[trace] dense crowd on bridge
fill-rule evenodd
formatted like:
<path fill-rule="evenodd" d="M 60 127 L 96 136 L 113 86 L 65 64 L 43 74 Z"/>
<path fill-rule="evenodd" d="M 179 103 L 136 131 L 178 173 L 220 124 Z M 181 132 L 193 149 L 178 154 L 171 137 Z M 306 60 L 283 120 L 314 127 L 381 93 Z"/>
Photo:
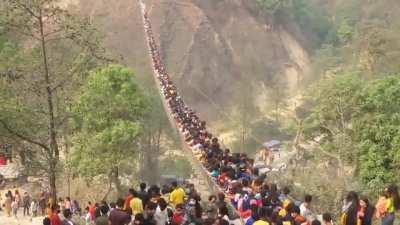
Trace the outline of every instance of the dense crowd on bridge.
<path fill-rule="evenodd" d="M 124 198 L 119 198 L 112 202 L 101 201 L 97 202 L 89 202 L 81 205 L 70 197 L 60 198 L 55 202 L 48 192 L 41 192 L 36 200 L 32 194 L 25 192 L 22 197 L 17 190 L 13 193 L 9 190 L 2 205 L 8 216 L 20 217 L 18 210 L 22 207 L 24 216 L 44 216 L 43 225 L 160 225 L 223 225 L 238 224 L 234 217 L 235 212 L 229 209 L 229 199 L 225 193 L 221 192 L 215 196 L 211 195 L 206 201 L 201 201 L 200 195 L 192 184 L 186 182 L 179 184 L 175 181 L 160 187 L 156 185 L 149 186 L 142 182 L 137 190 L 131 188 Z M 320 219 L 316 219 L 312 205 L 312 196 L 306 194 L 303 201 L 298 207 L 289 196 L 290 190 L 286 187 L 278 191 L 276 184 L 262 184 L 259 194 L 255 192 L 253 187 L 248 188 L 244 185 L 239 192 L 248 194 L 248 198 L 243 198 L 239 204 L 238 208 L 246 225 L 333 225 L 332 214 L 324 213 Z M 371 225 L 374 215 L 382 220 L 383 225 L 393 224 L 394 216 L 398 199 L 397 186 L 389 185 L 377 203 L 376 208 L 371 205 L 366 197 L 359 198 L 356 192 L 349 192 L 345 200 L 340 225 Z M 261 197 L 252 197 L 254 192 Z"/>
<path fill-rule="evenodd" d="M 311 207 L 312 197 L 306 194 L 303 204 L 297 205 L 289 196 L 289 188 L 278 189 L 277 184 L 265 184 L 265 174 L 260 174 L 259 168 L 255 166 L 254 161 L 245 154 L 233 153 L 228 149 L 222 148 L 217 137 L 213 136 L 206 128 L 206 122 L 200 119 L 196 112 L 187 106 L 167 72 L 160 56 L 152 31 L 151 25 L 147 13 L 143 9 L 145 31 L 147 36 L 154 69 L 160 84 L 161 90 L 178 127 L 185 141 L 216 183 L 224 196 L 228 196 L 228 200 L 234 206 L 241 218 L 245 219 L 246 224 L 264 225 L 269 224 L 289 224 L 293 225 L 308 224 L 317 225 L 323 223 L 328 225 L 332 223 L 330 213 L 325 213 L 322 217 L 323 222 L 318 220 Z M 346 196 L 340 218 L 342 225 L 370 225 L 374 214 L 381 220 L 383 225 L 392 225 L 395 217 L 393 213 L 400 208 L 400 200 L 396 185 L 389 185 L 380 197 L 375 209 L 369 202 L 368 198 L 359 198 L 356 192 L 351 192 Z M 267 148 L 262 152 L 268 152 Z"/>
<path fill-rule="evenodd" d="M 290 189 L 286 187 L 279 188 L 277 184 L 266 182 L 266 174 L 260 172 L 253 159 L 242 153 L 232 153 L 229 149 L 225 149 L 220 145 L 219 139 L 206 130 L 206 122 L 200 119 L 196 112 L 189 108 L 184 102 L 170 78 L 162 62 L 152 31 L 150 22 L 147 13 L 143 11 L 145 29 L 148 39 L 152 61 L 163 94 L 183 139 L 200 162 L 220 191 L 216 195 L 212 195 L 206 200 L 201 201 L 200 195 L 191 183 L 182 185 L 175 182 L 161 187 L 154 185 L 148 186 L 142 182 L 137 190 L 130 188 L 125 198 L 119 198 L 112 202 L 88 202 L 81 208 L 79 202 L 67 197 L 56 201 L 47 194 L 42 192 L 38 200 L 31 200 L 26 192 L 22 198 L 17 191 L 14 195 L 9 191 L 5 197 L 3 208 L 11 217 L 11 211 L 16 217 L 19 208 L 24 207 L 24 213 L 40 214 L 44 215 L 43 225 L 77 225 L 75 218 L 84 218 L 86 224 L 103 225 L 228 225 L 234 223 L 235 217 L 241 219 L 247 225 L 333 225 L 335 215 L 326 211 L 319 219 L 313 206 L 313 196 L 306 194 L 302 201 L 298 202 L 290 197 Z M 372 225 L 374 218 L 380 219 L 383 225 L 393 225 L 396 211 L 400 209 L 400 200 L 397 185 L 389 185 L 381 194 L 378 201 L 375 205 L 371 203 L 368 198 L 359 196 L 356 192 L 351 191 L 345 196 L 341 213 L 337 218 L 341 225 Z M 262 153 L 267 154 L 269 149 L 264 149 Z"/>

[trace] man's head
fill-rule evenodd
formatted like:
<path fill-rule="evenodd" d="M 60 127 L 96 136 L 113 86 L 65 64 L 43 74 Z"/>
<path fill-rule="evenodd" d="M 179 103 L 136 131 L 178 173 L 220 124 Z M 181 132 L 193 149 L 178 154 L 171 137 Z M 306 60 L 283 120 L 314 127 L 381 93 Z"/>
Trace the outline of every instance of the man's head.
<path fill-rule="evenodd" d="M 291 210 L 291 216 L 294 218 L 298 216 L 299 214 L 300 216 L 300 208 L 298 206 L 294 205 Z"/>
<path fill-rule="evenodd" d="M 153 216 L 156 210 L 157 206 L 157 204 L 152 202 L 148 202 L 146 206 L 146 214 L 149 216 Z"/>
<path fill-rule="evenodd" d="M 129 195 L 135 196 L 134 195 L 135 190 L 132 188 L 131 187 L 128 191 Z"/>
<path fill-rule="evenodd" d="M 66 219 L 70 219 L 72 217 L 72 213 L 70 209 L 65 209 L 63 212 L 63 214 Z"/>
<path fill-rule="evenodd" d="M 109 211 L 109 207 L 108 206 L 103 204 L 100 208 L 101 215 L 107 215 L 108 211 Z"/>
<path fill-rule="evenodd" d="M 175 211 L 179 214 L 183 214 L 184 212 L 184 205 L 182 204 L 177 204 L 175 208 Z"/>
<path fill-rule="evenodd" d="M 223 192 L 219 192 L 217 198 L 218 196 L 218 200 L 222 202 L 223 201 L 225 201 L 225 194 Z"/>
<path fill-rule="evenodd" d="M 120 198 L 119 197 L 116 203 L 117 208 L 118 208 L 122 209 L 124 205 L 124 199 Z"/>
<path fill-rule="evenodd" d="M 174 188 L 174 189 L 178 187 L 177 181 L 173 181 L 171 184 L 172 188 Z"/>
<path fill-rule="evenodd" d="M 168 205 L 164 198 L 161 198 L 158 200 L 158 204 L 161 210 L 164 210 Z"/>
<path fill-rule="evenodd" d="M 290 192 L 290 190 L 288 186 L 285 186 L 282 191 L 284 193 L 282 194 L 288 195 Z"/>
<path fill-rule="evenodd" d="M 321 225 L 321 222 L 320 221 L 315 219 L 315 221 L 314 219 L 311 223 L 311 225 Z"/>
<path fill-rule="evenodd" d="M 43 220 L 43 225 L 51 225 L 51 220 L 47 217 L 46 216 Z"/>
<path fill-rule="evenodd" d="M 322 216 L 322 218 L 325 223 L 329 223 L 332 222 L 332 218 L 330 213 L 323 213 Z"/>
<path fill-rule="evenodd" d="M 306 194 L 304 198 L 304 202 L 308 204 L 310 204 L 312 200 L 312 196 L 308 194 Z"/>
<path fill-rule="evenodd" d="M 211 202 L 215 202 L 217 198 L 215 195 L 210 195 L 212 196 L 209 196 L 208 200 Z"/>
<path fill-rule="evenodd" d="M 141 183 L 140 186 L 141 191 L 145 191 L 147 186 L 146 183 Z"/>

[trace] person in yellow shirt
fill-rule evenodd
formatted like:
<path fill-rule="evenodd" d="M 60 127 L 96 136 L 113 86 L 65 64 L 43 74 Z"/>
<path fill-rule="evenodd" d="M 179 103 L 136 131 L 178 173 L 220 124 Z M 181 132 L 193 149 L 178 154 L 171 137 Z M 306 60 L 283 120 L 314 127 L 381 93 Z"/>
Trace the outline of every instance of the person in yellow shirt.
<path fill-rule="evenodd" d="M 272 210 L 265 207 L 261 207 L 259 210 L 259 217 L 260 219 L 254 222 L 253 225 L 270 225 L 268 221 L 268 217 L 272 214 Z"/>
<path fill-rule="evenodd" d="M 185 196 L 185 192 L 182 188 L 178 186 L 176 181 L 172 182 L 172 188 L 173 190 L 170 195 L 170 204 L 175 208 L 176 205 L 179 204 L 183 204 L 184 202 Z"/>
<path fill-rule="evenodd" d="M 142 201 L 138 196 L 138 194 L 135 190 L 132 195 L 133 195 L 132 199 L 130 200 L 130 204 L 129 204 L 132 211 L 132 215 L 136 215 L 140 213 L 143 213 L 143 205 Z"/>
<path fill-rule="evenodd" d="M 384 225 L 393 225 L 394 223 L 395 218 L 395 214 L 400 208 L 400 198 L 397 185 L 391 184 L 385 190 L 386 199 L 384 207 L 385 214 L 381 220 L 381 224 Z"/>

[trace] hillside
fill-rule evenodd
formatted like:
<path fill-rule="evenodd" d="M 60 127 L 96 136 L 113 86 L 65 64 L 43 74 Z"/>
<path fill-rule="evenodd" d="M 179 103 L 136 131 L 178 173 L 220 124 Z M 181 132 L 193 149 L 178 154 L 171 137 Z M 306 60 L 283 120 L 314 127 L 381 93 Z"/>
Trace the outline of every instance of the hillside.
<path fill-rule="evenodd" d="M 242 93 L 255 91 L 251 100 L 256 104 L 262 103 L 267 105 L 267 93 L 278 86 L 288 90 L 288 94 L 295 94 L 299 84 L 307 75 L 309 70 L 309 55 L 289 32 L 280 27 L 272 27 L 268 18 L 254 4 L 247 1 L 237 0 L 233 1 L 189 0 L 179 1 L 167 0 L 165 1 L 148 1 L 151 19 L 166 64 L 175 81 L 188 102 L 207 119 L 213 119 L 218 114 L 218 110 L 234 105 L 239 101 Z M 100 24 L 106 38 L 108 46 L 123 57 L 126 63 L 137 69 L 139 73 L 145 76 L 150 73 L 145 43 L 143 37 L 143 30 L 139 14 L 137 2 L 124 0 L 111 5 L 104 1 L 87 0 L 80 2 L 80 9 L 91 17 L 96 24 Z M 259 109 L 264 109 L 265 105 L 261 105 Z"/>

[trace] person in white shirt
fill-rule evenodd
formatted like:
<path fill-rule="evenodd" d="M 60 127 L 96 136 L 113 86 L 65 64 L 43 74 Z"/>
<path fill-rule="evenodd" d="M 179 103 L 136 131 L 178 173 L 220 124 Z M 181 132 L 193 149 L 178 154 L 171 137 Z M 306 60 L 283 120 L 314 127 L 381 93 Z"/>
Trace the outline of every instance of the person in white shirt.
<path fill-rule="evenodd" d="M 31 215 L 32 217 L 36 217 L 37 215 L 37 213 L 38 209 L 36 200 L 32 200 L 30 206 L 31 211 Z"/>
<path fill-rule="evenodd" d="M 304 202 L 300 205 L 300 212 L 301 216 L 305 217 L 308 220 L 312 220 L 310 219 L 315 218 L 311 208 L 312 196 L 308 194 L 306 194 L 304 198 Z"/>
<path fill-rule="evenodd" d="M 170 209 L 168 209 L 166 201 L 162 198 L 160 198 L 158 202 L 158 207 L 157 205 L 156 211 L 154 215 L 154 218 L 157 224 L 158 225 L 164 225 L 168 222 L 169 218 L 168 211 Z"/>

